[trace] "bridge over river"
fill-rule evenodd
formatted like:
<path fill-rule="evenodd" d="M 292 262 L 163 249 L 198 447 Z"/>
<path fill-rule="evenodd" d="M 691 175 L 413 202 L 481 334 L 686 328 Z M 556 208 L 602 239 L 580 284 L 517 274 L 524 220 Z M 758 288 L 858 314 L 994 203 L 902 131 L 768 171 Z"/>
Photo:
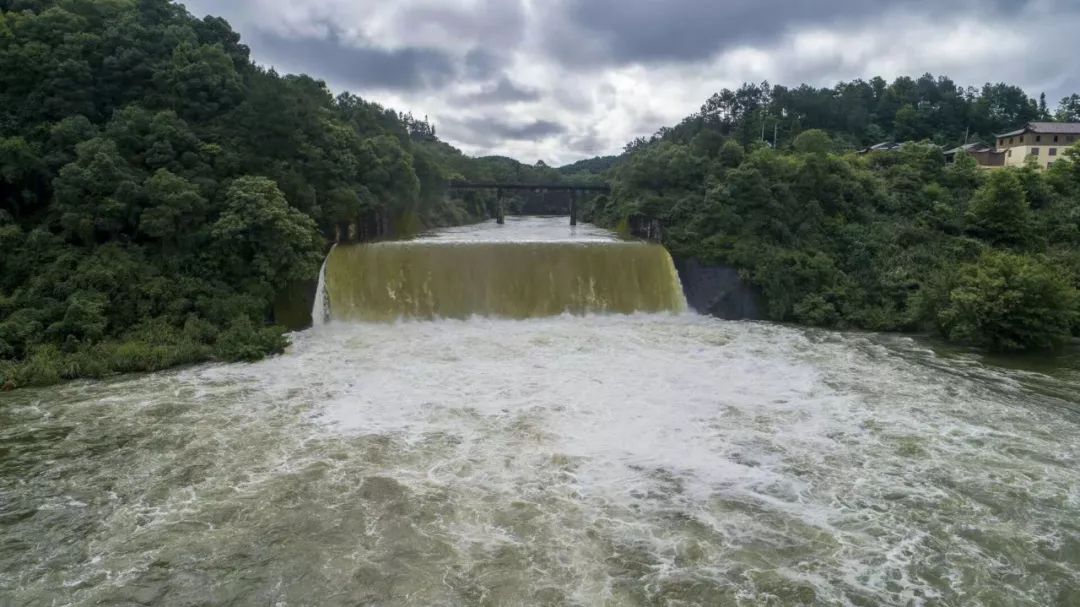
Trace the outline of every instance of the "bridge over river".
<path fill-rule="evenodd" d="M 504 224 L 507 204 L 503 194 L 511 192 L 550 193 L 548 192 L 567 193 L 566 213 L 570 218 L 570 225 L 574 226 L 578 225 L 579 201 L 579 194 L 586 193 L 610 194 L 612 188 L 606 184 L 597 184 L 587 185 L 560 183 L 508 183 L 453 180 L 447 183 L 447 192 L 484 191 L 494 191 L 496 195 L 494 214 L 499 224 Z M 351 221 L 340 221 L 327 236 L 329 240 L 340 242 L 363 242 L 385 238 L 394 234 L 390 215 L 376 210 L 371 210 L 361 214 Z M 562 215 L 561 211 L 550 214 Z"/>
<path fill-rule="evenodd" d="M 503 224 L 505 220 L 505 208 L 502 197 L 504 192 L 513 191 L 548 192 L 565 192 L 569 194 L 568 211 L 570 218 L 570 225 L 577 225 L 578 206 L 577 197 L 579 193 L 584 192 L 610 193 L 611 189 L 609 185 L 543 184 L 504 183 L 485 182 L 451 181 L 448 188 L 452 191 L 483 190 L 494 190 L 496 194 L 496 216 L 498 223 Z"/>

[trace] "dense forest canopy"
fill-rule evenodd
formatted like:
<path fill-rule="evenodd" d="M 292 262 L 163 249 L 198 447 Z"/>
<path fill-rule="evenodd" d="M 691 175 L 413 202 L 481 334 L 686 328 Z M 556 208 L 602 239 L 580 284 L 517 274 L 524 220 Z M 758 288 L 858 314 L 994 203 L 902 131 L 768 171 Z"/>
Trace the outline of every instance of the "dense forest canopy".
<path fill-rule="evenodd" d="M 283 348 L 282 329 L 266 325 L 271 299 L 289 280 L 313 278 L 338 225 L 366 214 L 378 214 L 391 233 L 487 217 L 492 194 L 446 195 L 449 180 L 542 182 L 563 179 L 556 170 L 503 159 L 472 159 L 438 139 L 433 124 L 345 93 L 334 97 L 323 82 L 301 75 L 281 75 L 253 64 L 238 34 L 220 17 L 194 18 L 179 4 L 164 0 L 0 0 L 0 311 L 0 386 L 51 382 L 59 379 L 156 368 L 214 357 L 229 360 L 256 358 Z"/>
<path fill-rule="evenodd" d="M 964 90 L 947 78 L 854 81 L 827 88 L 751 85 L 719 92 L 680 124 L 629 144 L 624 155 L 585 160 L 559 169 L 503 157 L 469 158 L 438 138 L 434 124 L 346 93 L 334 96 L 322 81 L 258 67 L 230 25 L 218 17 L 196 18 L 169 0 L 0 0 L 0 386 L 10 387 L 215 359 L 244 361 L 282 350 L 286 339 L 270 315 L 271 301 L 290 281 L 314 278 L 328 243 L 341 234 L 341 224 L 374 215 L 386 235 L 489 217 L 492 193 L 448 194 L 450 181 L 614 183 L 613 195 L 591 204 L 594 220 L 614 226 L 633 216 L 660 219 L 673 252 L 734 264 L 765 293 L 771 318 L 828 326 L 909 329 L 937 326 L 947 337 L 1008 349 L 1055 347 L 1078 329 L 1076 285 L 1080 284 L 1080 154 L 1072 150 L 1048 172 L 1031 167 L 985 174 L 965 158 L 946 168 L 939 147 L 915 144 L 896 154 L 859 156 L 844 153 L 887 139 L 951 145 L 982 138 L 1034 119 L 1080 119 L 1080 96 L 1067 97 L 1054 110 L 1013 86 L 999 84 Z"/>
<path fill-rule="evenodd" d="M 611 226 L 627 225 L 632 218 L 662 223 L 666 244 L 676 255 L 733 265 L 763 294 L 768 318 L 818 326 L 883 330 L 936 330 L 950 340 L 1002 350 L 1054 349 L 1080 331 L 1080 147 L 1058 150 L 1061 159 L 1045 171 L 1037 165 L 986 171 L 964 154 L 952 165 L 945 164 L 942 149 L 1016 128 L 1028 121 L 1051 119 L 1047 102 L 1030 98 L 1019 88 L 1003 84 L 963 90 L 948 79 L 927 75 L 918 79 L 900 78 L 888 85 L 881 77 L 819 89 L 807 86 L 791 89 L 752 84 L 713 95 L 697 113 L 647 139 L 631 142 L 610 173 L 614 186 L 612 197 L 598 200 L 588 213 L 592 221 Z M 895 151 L 857 154 L 852 151 L 883 140 L 912 142 Z M 1055 117 L 1075 121 L 1079 98 L 1075 94 L 1060 102 Z"/>
<path fill-rule="evenodd" d="M 948 78 L 925 74 L 919 78 L 901 77 L 890 83 L 881 77 L 840 83 L 833 87 L 816 88 L 805 84 L 793 89 L 778 85 L 747 83 L 735 90 L 725 89 L 708 98 L 699 111 L 673 127 L 663 128 L 651 138 L 640 138 L 627 144 L 627 152 L 659 139 L 689 144 L 696 135 L 731 137 L 745 145 L 757 140 L 775 142 L 780 147 L 789 147 L 800 133 L 813 129 L 827 131 L 838 151 L 858 149 L 886 141 L 928 141 L 948 147 L 981 140 L 991 144 L 995 134 L 1014 129 L 1028 122 L 1041 120 L 1080 121 L 1080 93 L 1061 99 L 1055 112 L 1048 105 L 1045 94 L 1034 100 L 1020 87 L 1003 83 L 985 84 L 980 88 L 960 86 Z"/>

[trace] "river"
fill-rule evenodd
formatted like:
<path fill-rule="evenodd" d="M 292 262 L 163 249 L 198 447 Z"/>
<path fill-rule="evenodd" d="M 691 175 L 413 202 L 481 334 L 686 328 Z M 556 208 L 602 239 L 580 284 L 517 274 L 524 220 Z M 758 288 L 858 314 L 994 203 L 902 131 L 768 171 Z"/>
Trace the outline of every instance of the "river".
<path fill-rule="evenodd" d="M 476 318 L 329 323 L 295 335 L 287 354 L 252 364 L 213 365 L 0 394 L 0 605 L 1079 605 L 1080 601 L 1080 367 L 1074 358 L 1025 369 L 904 336 L 829 332 L 753 322 L 728 322 L 687 313 L 663 312 L 504 319 Z M 443 232 L 428 239 L 463 243 L 508 240 L 602 244 L 612 237 L 586 225 L 574 232 L 554 220 L 510 220 L 503 229 L 492 224 Z"/>

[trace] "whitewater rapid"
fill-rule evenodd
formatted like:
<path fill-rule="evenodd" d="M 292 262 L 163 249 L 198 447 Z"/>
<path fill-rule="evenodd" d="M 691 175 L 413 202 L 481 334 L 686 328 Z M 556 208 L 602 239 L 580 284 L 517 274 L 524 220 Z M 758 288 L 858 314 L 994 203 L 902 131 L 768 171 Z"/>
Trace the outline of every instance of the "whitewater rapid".
<path fill-rule="evenodd" d="M 195 604 L 277 605 L 1080 605 L 1080 378 L 1075 365 L 1030 372 L 994 366 L 969 353 L 939 352 L 909 337 L 822 331 L 663 313 L 371 323 L 331 322 L 297 334 L 285 355 L 251 364 L 215 365 L 0 395 L 0 605 Z"/>
<path fill-rule="evenodd" d="M 6 395 L 0 403 L 4 445 L 0 553 L 0 594 L 17 604 L 94 604 L 151 598 L 153 604 L 354 604 L 365 599 L 381 604 L 760 604 L 1068 604 L 1076 588 L 1080 504 L 1076 404 L 1049 394 L 1044 385 L 1076 389 L 1075 381 L 992 369 L 969 359 L 946 360 L 906 338 L 835 334 L 687 316 L 642 316 L 422 322 L 363 326 L 332 323 L 297 335 L 287 355 L 248 365 L 225 365 Z"/>

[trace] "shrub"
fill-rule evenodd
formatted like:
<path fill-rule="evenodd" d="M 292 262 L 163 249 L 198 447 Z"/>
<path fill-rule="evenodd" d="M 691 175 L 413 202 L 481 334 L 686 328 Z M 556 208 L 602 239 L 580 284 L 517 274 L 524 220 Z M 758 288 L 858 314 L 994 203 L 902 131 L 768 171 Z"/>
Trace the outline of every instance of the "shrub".
<path fill-rule="evenodd" d="M 987 252 L 977 262 L 962 266 L 948 291 L 944 307 L 937 312 L 938 325 L 944 336 L 950 340 L 968 342 L 1000 351 L 1012 351 L 1057 348 L 1067 341 L 1077 320 L 1080 297 L 1063 272 L 1044 260 L 1022 255 L 1000 252 Z"/>
<path fill-rule="evenodd" d="M 721 165 L 727 168 L 736 168 L 745 160 L 745 152 L 742 146 L 733 140 L 727 140 L 724 144 L 719 153 L 719 161 Z"/>
<path fill-rule="evenodd" d="M 15 386 L 26 386 L 47 385 L 57 383 L 63 379 L 62 368 L 63 356 L 57 347 L 50 345 L 44 345 L 33 348 L 23 363 L 12 370 L 11 377 Z"/>
<path fill-rule="evenodd" d="M 794 139 L 793 146 L 796 152 L 806 154 L 814 154 L 823 155 L 829 153 L 833 148 L 833 143 L 830 137 L 826 132 L 819 129 L 811 129 L 801 133 Z"/>
<path fill-rule="evenodd" d="M 839 315 L 834 304 L 828 301 L 823 296 L 815 294 L 806 297 L 796 304 L 793 311 L 796 319 L 802 323 L 814 326 L 832 326 L 836 324 Z"/>
<path fill-rule="evenodd" d="M 214 356 L 221 360 L 232 362 L 258 360 L 270 354 L 281 353 L 288 344 L 288 340 L 284 337 L 282 328 L 277 326 L 264 327 L 260 328 L 254 326 L 250 319 L 244 315 L 236 318 L 229 329 L 222 333 L 218 338 L 214 348 Z"/>
<path fill-rule="evenodd" d="M 972 199 L 970 209 L 970 221 L 974 229 L 986 240 L 994 244 L 1020 246 L 1027 244 L 1032 236 L 1032 221 L 1031 212 L 1024 188 L 1020 180 L 1012 170 L 1000 170 L 992 173 L 986 183 L 978 189 Z"/>

